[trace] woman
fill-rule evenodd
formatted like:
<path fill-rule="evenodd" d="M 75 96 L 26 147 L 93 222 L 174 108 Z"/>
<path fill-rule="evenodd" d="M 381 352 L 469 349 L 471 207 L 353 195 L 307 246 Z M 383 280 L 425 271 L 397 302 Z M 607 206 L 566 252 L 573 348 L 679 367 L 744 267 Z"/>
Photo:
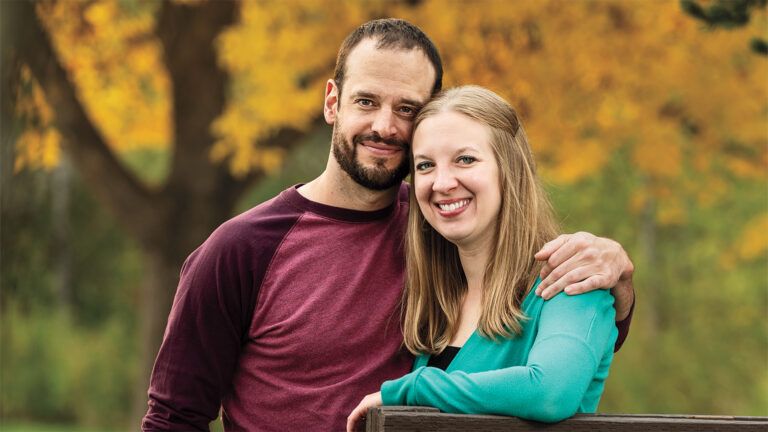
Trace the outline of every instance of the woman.
<path fill-rule="evenodd" d="M 422 109 L 414 123 L 411 201 L 407 239 L 407 277 L 403 329 L 405 346 L 417 356 L 412 373 L 383 384 L 380 392 L 366 396 L 348 418 L 348 430 L 354 430 L 370 407 L 381 405 L 420 405 L 437 407 L 443 412 L 506 415 L 548 422 L 560 421 L 578 412 L 595 412 L 612 358 L 617 331 L 614 321 L 613 297 L 604 289 L 577 296 L 558 295 L 546 302 L 534 293 L 540 266 L 531 258 L 542 245 L 557 235 L 557 226 L 547 199 L 536 178 L 534 161 L 523 129 L 513 108 L 495 93 L 473 85 L 451 89 L 435 98 Z"/>

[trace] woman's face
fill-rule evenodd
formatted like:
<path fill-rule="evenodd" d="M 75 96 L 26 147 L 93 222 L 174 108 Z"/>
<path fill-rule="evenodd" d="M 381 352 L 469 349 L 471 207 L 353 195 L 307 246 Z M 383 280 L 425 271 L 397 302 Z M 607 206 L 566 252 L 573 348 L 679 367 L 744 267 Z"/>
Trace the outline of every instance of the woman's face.
<path fill-rule="evenodd" d="M 415 195 L 422 213 L 431 226 L 445 238 L 458 246 L 469 248 L 488 247 L 492 244 L 501 203 L 498 166 L 490 142 L 490 136 L 488 127 L 461 114 L 449 111 L 436 114 L 422 121 L 414 133 L 412 144 L 415 168 L 413 178 Z"/>

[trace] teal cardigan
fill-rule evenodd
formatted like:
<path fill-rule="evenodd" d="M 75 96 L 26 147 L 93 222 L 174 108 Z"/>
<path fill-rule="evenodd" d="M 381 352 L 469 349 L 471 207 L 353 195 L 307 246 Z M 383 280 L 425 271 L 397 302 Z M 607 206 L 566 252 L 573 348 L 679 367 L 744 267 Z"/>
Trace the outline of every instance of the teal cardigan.
<path fill-rule="evenodd" d="M 457 354 L 446 370 L 426 366 L 429 355 L 417 356 L 412 372 L 398 379 L 385 382 L 381 388 L 383 405 L 411 405 L 432 406 L 449 413 L 494 414 L 519 417 L 544 422 L 558 422 L 578 412 L 595 412 L 607 377 L 618 332 L 614 320 L 613 296 L 606 290 L 597 290 L 584 294 L 571 296 L 561 293 L 547 301 L 535 295 L 535 284 L 522 303 L 522 310 L 527 317 L 520 335 L 495 342 L 481 336 L 475 331 Z"/>

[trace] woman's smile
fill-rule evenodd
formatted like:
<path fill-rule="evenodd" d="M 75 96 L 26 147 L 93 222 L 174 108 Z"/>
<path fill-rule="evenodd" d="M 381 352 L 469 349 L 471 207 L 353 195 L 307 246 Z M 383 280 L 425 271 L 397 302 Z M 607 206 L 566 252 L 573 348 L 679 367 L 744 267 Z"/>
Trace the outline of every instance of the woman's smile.
<path fill-rule="evenodd" d="M 439 214 L 444 217 L 453 217 L 457 216 L 466 210 L 472 198 L 466 198 L 464 199 L 444 200 L 436 202 L 435 205 L 439 210 Z"/>

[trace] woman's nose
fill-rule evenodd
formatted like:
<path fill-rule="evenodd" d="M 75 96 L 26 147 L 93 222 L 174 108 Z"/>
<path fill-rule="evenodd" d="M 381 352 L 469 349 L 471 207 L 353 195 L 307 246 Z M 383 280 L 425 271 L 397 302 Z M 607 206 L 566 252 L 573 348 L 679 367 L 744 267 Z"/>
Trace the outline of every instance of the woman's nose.
<path fill-rule="evenodd" d="M 453 189 L 459 184 L 452 170 L 445 168 L 447 169 L 437 169 L 435 179 L 433 183 L 433 190 L 437 192 L 448 192 Z"/>

